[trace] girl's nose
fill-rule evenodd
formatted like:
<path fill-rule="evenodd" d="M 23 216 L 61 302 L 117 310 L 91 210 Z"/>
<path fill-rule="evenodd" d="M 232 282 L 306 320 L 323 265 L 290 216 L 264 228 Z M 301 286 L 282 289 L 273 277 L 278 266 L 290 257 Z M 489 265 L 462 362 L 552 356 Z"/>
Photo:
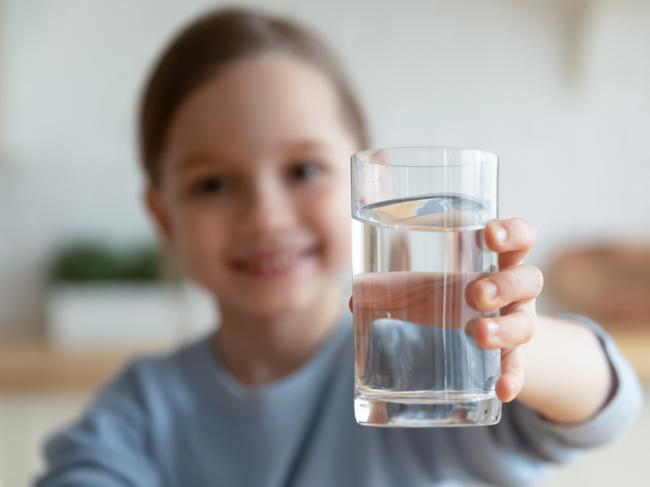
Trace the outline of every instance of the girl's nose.
<path fill-rule="evenodd" d="M 296 213 L 289 190 L 282 185 L 280 181 L 268 178 L 260 178 L 248 193 L 245 201 L 240 223 L 250 237 L 258 238 L 287 230 L 295 224 L 296 218 Z"/>

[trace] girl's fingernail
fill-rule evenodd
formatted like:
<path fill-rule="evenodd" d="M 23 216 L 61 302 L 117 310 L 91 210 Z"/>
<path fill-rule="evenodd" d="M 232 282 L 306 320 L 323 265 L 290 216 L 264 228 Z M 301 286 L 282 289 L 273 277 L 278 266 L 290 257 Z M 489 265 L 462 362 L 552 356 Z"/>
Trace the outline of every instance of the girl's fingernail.
<path fill-rule="evenodd" d="M 499 331 L 499 326 L 497 322 L 490 320 L 491 321 L 487 321 L 486 326 L 488 334 L 492 337 L 497 335 Z"/>
<path fill-rule="evenodd" d="M 494 233 L 496 239 L 500 242 L 505 242 L 505 241 L 507 237 L 507 233 L 506 229 L 502 226 L 498 224 L 495 228 Z"/>
<path fill-rule="evenodd" d="M 497 292 L 497 288 L 495 284 L 489 281 L 484 281 L 482 285 L 482 289 L 483 295 L 488 301 L 493 301 L 496 296 Z"/>

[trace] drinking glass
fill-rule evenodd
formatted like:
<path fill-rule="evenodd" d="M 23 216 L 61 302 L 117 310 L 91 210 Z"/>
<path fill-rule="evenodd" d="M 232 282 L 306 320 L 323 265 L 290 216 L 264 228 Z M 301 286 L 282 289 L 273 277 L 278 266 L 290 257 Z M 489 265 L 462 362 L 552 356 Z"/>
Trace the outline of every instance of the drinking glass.
<path fill-rule="evenodd" d="M 484 240 L 485 223 L 498 217 L 498 156 L 487 151 L 439 147 L 402 147 L 363 151 L 352 156 L 352 255 L 355 358 L 355 417 L 359 424 L 378 426 L 461 426 L 494 424 L 500 420 L 501 404 L 495 394 L 495 384 L 500 372 L 500 351 L 480 349 L 465 328 L 469 320 L 494 315 L 474 309 L 466 302 L 467 285 L 483 275 L 497 271 L 497 255 L 486 247 Z"/>

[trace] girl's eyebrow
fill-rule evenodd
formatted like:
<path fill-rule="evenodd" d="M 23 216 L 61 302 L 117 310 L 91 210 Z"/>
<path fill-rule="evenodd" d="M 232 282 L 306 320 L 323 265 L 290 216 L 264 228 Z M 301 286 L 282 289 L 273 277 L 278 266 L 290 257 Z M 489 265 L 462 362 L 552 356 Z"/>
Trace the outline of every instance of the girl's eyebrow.
<path fill-rule="evenodd" d="M 324 151 L 327 149 L 327 145 L 323 142 L 319 140 L 315 139 L 306 139 L 295 142 L 287 143 L 285 146 L 286 149 L 298 150 L 311 151 L 309 150 L 320 151 Z"/>
<path fill-rule="evenodd" d="M 192 154 L 184 158 L 178 163 L 177 168 L 177 172 L 180 173 L 205 165 L 220 165 L 220 159 L 212 155 L 198 153 L 196 154 Z"/>
<path fill-rule="evenodd" d="M 206 165 L 217 166 L 221 166 L 228 162 L 228 158 L 206 153 L 198 152 L 189 155 L 180 160 L 176 167 L 176 172 L 180 174 Z M 282 145 L 283 150 L 291 152 L 313 152 L 322 153 L 328 151 L 328 145 L 323 141 L 316 139 L 301 139 L 303 140 L 290 141 Z"/>

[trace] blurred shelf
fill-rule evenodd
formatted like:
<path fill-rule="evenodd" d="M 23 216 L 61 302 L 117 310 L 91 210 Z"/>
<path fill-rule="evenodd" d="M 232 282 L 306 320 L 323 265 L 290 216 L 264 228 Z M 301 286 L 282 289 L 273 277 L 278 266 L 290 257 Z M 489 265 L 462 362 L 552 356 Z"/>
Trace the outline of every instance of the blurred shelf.
<path fill-rule="evenodd" d="M 64 350 L 53 348 L 43 336 L 5 337 L 0 336 L 0 393 L 14 392 L 53 391 L 69 390 L 74 391 L 92 391 L 104 384 L 114 375 L 135 355 L 150 352 L 151 350 L 134 349 L 86 350 Z"/>
<path fill-rule="evenodd" d="M 621 350 L 632 364 L 643 382 L 650 385 L 650 324 L 647 326 L 640 326 L 629 329 L 614 331 L 610 328 L 608 330 Z"/>
<path fill-rule="evenodd" d="M 93 391 L 106 382 L 126 364 L 129 359 L 138 354 L 150 352 L 154 346 L 145 351 L 141 349 L 83 350 L 63 350 L 52 348 L 44 337 L 34 336 L 17 338 L 0 337 L 0 393 L 15 392 L 54 391 L 68 390 L 77 391 Z M 623 352 L 633 365 L 644 382 L 650 383 L 650 326 L 611 332 Z"/>

